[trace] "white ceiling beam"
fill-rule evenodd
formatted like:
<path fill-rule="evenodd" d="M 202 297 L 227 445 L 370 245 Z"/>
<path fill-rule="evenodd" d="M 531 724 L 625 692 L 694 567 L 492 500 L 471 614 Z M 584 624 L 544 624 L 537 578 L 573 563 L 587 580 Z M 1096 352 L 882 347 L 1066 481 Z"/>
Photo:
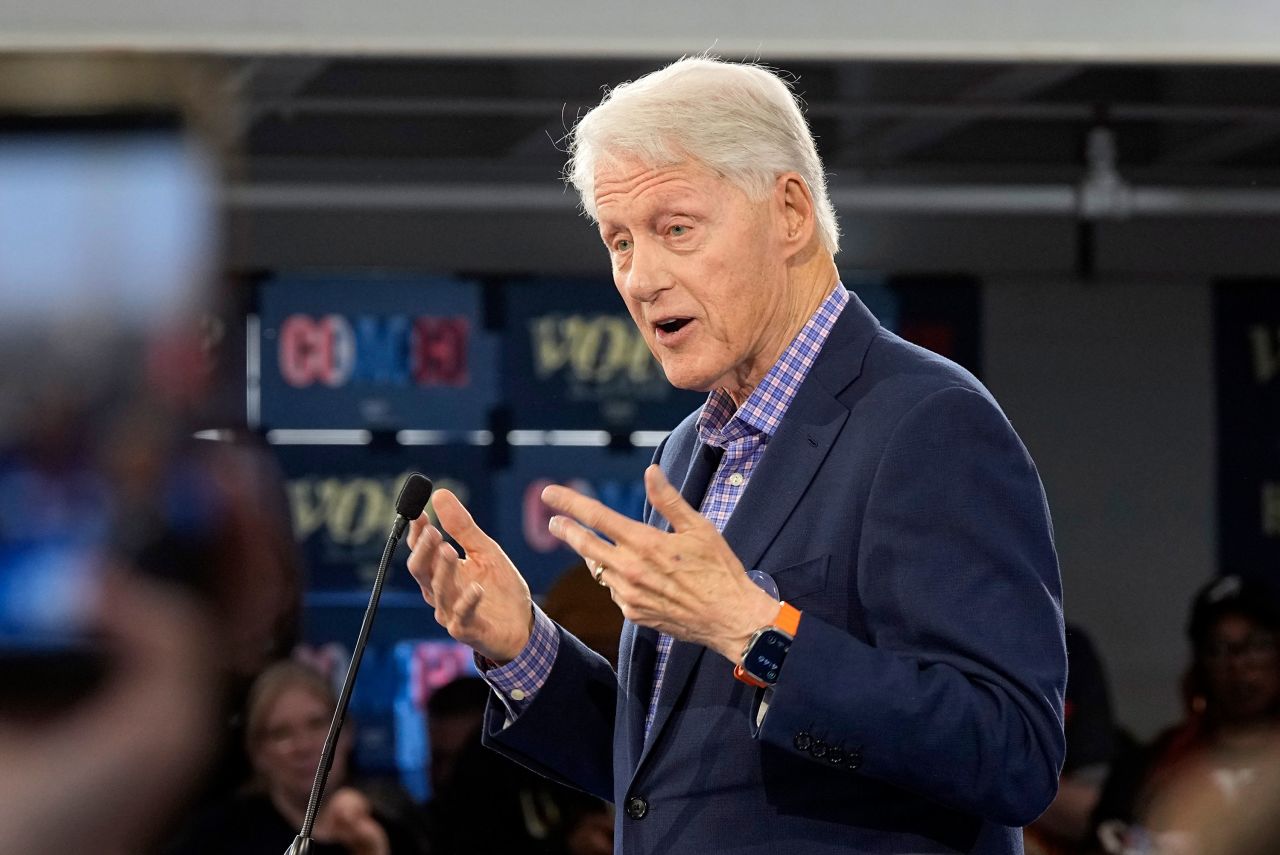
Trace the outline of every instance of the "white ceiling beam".
<path fill-rule="evenodd" d="M 214 4 L 203 0 L 0 0 L 0 49 L 129 49 L 229 53 L 314 53 L 355 55 L 671 57 L 711 49 L 729 57 L 844 59 L 909 59 L 1068 62 L 1280 63 L 1280 21 L 1273 0 L 1071 0 L 915 0 L 909 3 L 887 3 L 882 0 L 810 0 L 804 3 L 779 3 L 774 0 L 657 0 L 627 4 L 597 0 L 543 0 L 537 3 L 512 3 L 507 0 L 415 0 L 222 0 Z"/>

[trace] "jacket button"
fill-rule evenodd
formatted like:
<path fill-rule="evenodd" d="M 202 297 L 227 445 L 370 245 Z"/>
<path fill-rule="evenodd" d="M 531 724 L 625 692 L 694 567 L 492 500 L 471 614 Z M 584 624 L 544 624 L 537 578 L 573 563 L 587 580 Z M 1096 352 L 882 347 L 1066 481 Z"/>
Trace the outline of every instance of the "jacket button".
<path fill-rule="evenodd" d="M 861 765 L 863 759 L 861 749 L 854 748 L 848 752 L 846 760 L 846 765 L 849 770 L 857 770 Z"/>
<path fill-rule="evenodd" d="M 826 756 L 828 749 L 828 745 L 820 739 L 815 739 L 809 749 L 809 753 L 816 759 L 821 759 Z"/>
<path fill-rule="evenodd" d="M 796 734 L 793 741 L 795 748 L 800 751 L 807 751 L 812 743 L 812 739 L 807 732 L 801 731 Z"/>
<path fill-rule="evenodd" d="M 641 820 L 647 815 L 648 809 L 647 801 L 643 798 L 634 796 L 628 799 L 625 805 L 625 811 L 628 817 L 633 820 Z"/>
<path fill-rule="evenodd" d="M 846 756 L 844 751 L 837 747 L 832 747 L 827 753 L 827 761 L 832 765 L 838 767 L 844 764 Z"/>

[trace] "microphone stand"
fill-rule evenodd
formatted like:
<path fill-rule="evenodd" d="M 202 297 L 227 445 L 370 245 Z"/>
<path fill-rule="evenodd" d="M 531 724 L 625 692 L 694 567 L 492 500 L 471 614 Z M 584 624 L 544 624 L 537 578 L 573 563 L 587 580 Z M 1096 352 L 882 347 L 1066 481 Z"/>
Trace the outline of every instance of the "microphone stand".
<path fill-rule="evenodd" d="M 392 555 L 411 518 L 416 518 L 421 512 L 431 491 L 430 482 L 418 474 L 410 477 L 401 493 L 401 498 L 397 503 L 397 516 L 384 548 L 374 582 L 369 603 L 366 610 L 322 752 L 300 832 L 286 851 L 284 855 L 310 855 L 311 836 L 319 806 L 332 764 L 334 748 L 345 718 L 357 672 L 365 649 Z M 405 498 L 415 478 L 426 482 L 425 492 L 415 510 L 404 511 Z"/>

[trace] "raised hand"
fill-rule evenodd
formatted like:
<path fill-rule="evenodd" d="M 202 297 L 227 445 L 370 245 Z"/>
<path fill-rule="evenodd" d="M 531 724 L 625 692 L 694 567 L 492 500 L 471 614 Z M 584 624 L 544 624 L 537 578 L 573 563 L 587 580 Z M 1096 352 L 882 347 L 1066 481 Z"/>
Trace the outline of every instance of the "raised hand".
<path fill-rule="evenodd" d="M 373 816 L 369 800 L 355 788 L 344 787 L 331 794 L 325 801 L 316 818 L 313 837 L 317 841 L 339 843 L 355 855 L 390 855 L 390 842 L 385 830 Z"/>
<path fill-rule="evenodd" d="M 434 492 L 432 503 L 441 526 L 461 545 L 466 554 L 464 560 L 424 515 L 412 522 L 408 537 L 411 554 L 407 566 L 420 587 L 425 601 L 434 607 L 436 619 L 453 638 L 471 647 L 482 656 L 500 664 L 511 661 L 523 650 L 529 639 L 533 621 L 532 601 L 528 585 L 500 546 L 480 528 L 456 496 L 446 488 Z"/>
<path fill-rule="evenodd" d="M 0 716 L 0 852 L 34 855 L 82 851 L 137 853 L 187 794 L 188 787 L 204 767 L 212 746 L 207 734 L 217 729 L 215 655 L 219 636 L 206 609 L 186 595 L 127 569 L 114 571 L 106 580 L 96 622 L 111 664 L 103 685 L 90 697 L 60 715 L 35 718 Z"/>
<path fill-rule="evenodd" d="M 549 530 L 581 555 L 591 569 L 605 568 L 600 577 L 627 619 L 659 630 L 680 639 L 702 644 L 736 662 L 754 630 L 775 619 L 779 603 L 749 580 L 744 567 L 717 529 L 685 501 L 655 464 L 645 471 L 645 488 L 651 504 L 671 523 L 672 532 L 664 532 L 630 519 L 567 487 L 553 486 L 544 489 L 543 501 L 564 515 L 551 518 Z M 605 534 L 612 544 L 594 532 Z"/>

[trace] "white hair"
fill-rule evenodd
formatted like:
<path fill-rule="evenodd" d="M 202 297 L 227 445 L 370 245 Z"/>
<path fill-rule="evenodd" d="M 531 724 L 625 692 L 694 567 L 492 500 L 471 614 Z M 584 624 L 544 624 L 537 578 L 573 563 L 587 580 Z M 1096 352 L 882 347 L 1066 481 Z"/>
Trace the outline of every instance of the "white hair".
<path fill-rule="evenodd" d="M 593 220 L 597 218 L 594 189 L 596 171 L 600 163 L 626 156 L 657 167 L 693 161 L 706 166 L 758 201 L 768 196 L 778 176 L 791 170 L 801 175 L 813 197 L 819 237 L 825 249 L 834 254 L 838 251 L 839 227 L 827 190 L 825 173 L 811 134 L 789 85 L 768 69 L 749 63 L 734 63 L 704 56 L 683 58 L 659 70 L 608 91 L 601 102 L 579 121 L 570 135 L 566 179 L 578 190 L 584 210 Z"/>

